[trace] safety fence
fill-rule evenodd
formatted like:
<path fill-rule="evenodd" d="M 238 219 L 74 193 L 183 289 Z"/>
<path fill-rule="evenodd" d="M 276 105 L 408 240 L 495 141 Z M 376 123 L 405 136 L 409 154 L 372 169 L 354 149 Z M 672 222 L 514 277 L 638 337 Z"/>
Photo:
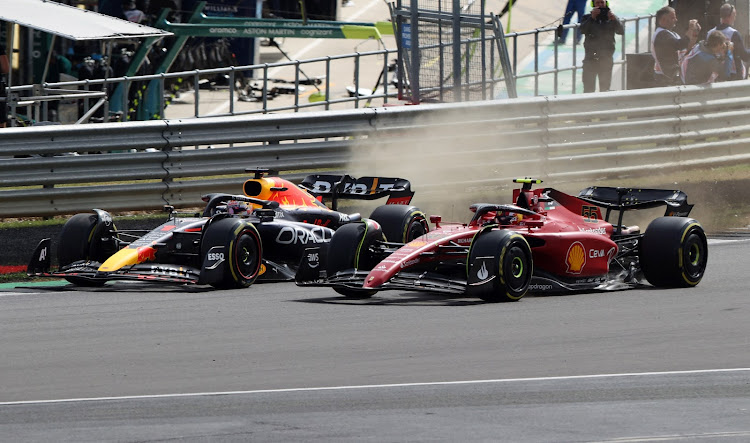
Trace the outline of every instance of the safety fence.
<path fill-rule="evenodd" d="M 298 179 L 308 171 L 337 171 L 365 175 L 400 176 L 412 180 L 420 196 L 429 193 L 469 194 L 506 186 L 510 178 L 522 175 L 554 181 L 634 177 L 699 168 L 744 164 L 750 159 L 749 82 L 728 82 L 705 87 L 687 86 L 622 92 L 526 98 L 467 103 L 372 108 L 356 110 L 81 125 L 48 126 L 4 129 L 0 155 L 0 217 L 39 216 L 70 213 L 98 207 L 116 211 L 154 209 L 166 204 L 182 207 L 198 206 L 203 192 L 239 192 L 248 168 L 264 167 L 279 171 L 283 176 Z"/>
<path fill-rule="evenodd" d="M 396 46 L 391 37 L 375 43 L 379 49 L 303 60 L 293 60 L 247 66 L 207 69 L 138 76 L 13 86 L 10 90 L 11 125 L 28 126 L 37 121 L 50 121 L 50 108 L 57 107 L 57 119 L 66 123 L 101 121 L 104 115 L 121 120 L 139 120 L 327 110 L 360 108 L 398 102 L 399 88 L 407 87 L 398 71 L 398 51 L 380 45 Z M 532 96 L 575 93 L 583 90 L 580 81 L 583 53 L 582 45 L 552 45 L 557 28 L 546 27 L 528 31 L 505 34 L 508 55 L 519 96 Z M 653 15 L 624 18 L 624 34 L 616 39 L 614 89 L 626 89 L 627 54 L 648 52 L 648 43 L 653 27 Z M 488 84 L 493 85 L 505 82 L 499 56 L 490 58 Z M 495 48 L 494 36 L 487 35 L 484 39 L 466 39 L 466 45 L 476 45 L 485 39 L 488 46 Z M 502 98 L 503 87 L 491 88 L 493 98 Z M 575 33 L 578 23 L 564 26 Z M 227 106 L 217 107 L 216 101 L 225 101 Z"/>

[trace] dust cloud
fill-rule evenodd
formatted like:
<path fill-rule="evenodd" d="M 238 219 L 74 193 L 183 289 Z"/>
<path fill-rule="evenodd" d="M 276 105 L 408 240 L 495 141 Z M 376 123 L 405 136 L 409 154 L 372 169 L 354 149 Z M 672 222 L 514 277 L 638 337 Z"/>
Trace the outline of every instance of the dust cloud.
<path fill-rule="evenodd" d="M 378 176 L 399 177 L 409 179 L 416 194 L 412 203 L 430 215 L 441 215 L 445 221 L 468 222 L 471 216 L 468 206 L 478 202 L 510 203 L 512 199 L 513 178 L 530 176 L 536 178 L 541 173 L 538 160 L 541 139 L 537 132 L 521 127 L 514 128 L 511 135 L 506 129 L 508 125 L 497 126 L 498 116 L 467 115 L 465 111 L 448 115 L 432 113 L 415 121 L 409 128 L 381 130 L 351 147 L 352 159 L 347 170 L 356 176 L 371 175 Z"/>
<path fill-rule="evenodd" d="M 594 175 L 587 179 L 547 179 L 562 172 L 553 169 L 553 162 L 547 162 L 548 152 L 536 119 L 516 118 L 511 111 L 495 107 L 482 109 L 483 115 L 467 108 L 452 114 L 430 112 L 406 126 L 385 126 L 374 133 L 357 140 L 351 147 L 351 160 L 346 170 L 354 176 L 374 176 L 401 177 L 409 180 L 416 195 L 411 203 L 430 215 L 441 215 L 444 221 L 466 222 L 472 217 L 468 207 L 475 202 L 512 203 L 513 178 L 528 177 L 545 179 L 542 185 L 575 195 L 587 186 L 617 186 L 639 188 L 678 189 L 688 193 L 688 202 L 695 205 L 691 216 L 700 221 L 709 233 L 749 227 L 750 223 L 750 174 L 729 172 L 718 170 L 620 175 L 615 177 Z M 624 220 L 626 225 L 637 224 L 643 230 L 653 218 L 663 215 L 664 209 L 643 211 L 627 211 Z M 593 169 L 581 161 L 580 170 Z"/>

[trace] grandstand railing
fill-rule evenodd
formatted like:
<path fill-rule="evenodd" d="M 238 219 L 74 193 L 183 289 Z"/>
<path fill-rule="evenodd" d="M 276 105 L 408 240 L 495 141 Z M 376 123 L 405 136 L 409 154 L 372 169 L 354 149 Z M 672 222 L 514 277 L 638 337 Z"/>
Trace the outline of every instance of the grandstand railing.
<path fill-rule="evenodd" d="M 398 75 L 393 68 L 393 61 L 397 56 L 397 49 L 386 49 L 310 59 L 253 65 L 177 72 L 154 75 L 53 83 L 10 87 L 10 114 L 20 117 L 11 120 L 12 125 L 29 125 L 36 121 L 48 121 L 48 103 L 53 100 L 81 98 L 81 114 L 86 114 L 86 119 L 74 118 L 82 123 L 95 114 L 91 108 L 101 105 L 100 115 L 112 115 L 119 111 L 117 119 L 131 120 L 134 95 L 142 94 L 146 85 L 152 85 L 151 93 L 156 97 L 137 119 L 198 117 L 359 108 L 398 102 Z M 579 45 L 560 47 L 553 45 L 556 28 L 549 27 L 505 35 L 519 96 L 570 94 L 581 91 L 580 76 L 583 48 Z M 653 15 L 625 18 L 625 34 L 617 37 L 614 84 L 625 90 L 626 53 L 647 53 L 653 25 Z M 177 115 L 171 110 L 180 99 L 181 94 L 192 94 L 192 111 Z M 200 87 L 218 76 L 225 76 L 230 87 L 219 87 L 209 91 Z M 228 103 L 225 110 L 206 109 L 205 102 L 216 100 L 217 93 Z M 502 82 L 502 70 L 491 67 L 490 71 L 498 74 L 488 81 L 491 86 Z M 101 89 L 113 90 L 108 102 L 99 103 Z M 193 85 L 188 91 L 175 92 L 171 86 L 180 83 Z M 541 67 L 551 47 L 553 52 L 551 69 Z M 502 88 L 490 88 L 496 98 L 502 98 Z M 274 87 L 291 93 L 274 96 Z M 278 72 L 283 72 L 283 84 L 275 81 Z M 150 99 L 141 95 L 135 98 L 141 103 Z M 578 25 L 573 24 L 565 26 L 574 30 Z"/>

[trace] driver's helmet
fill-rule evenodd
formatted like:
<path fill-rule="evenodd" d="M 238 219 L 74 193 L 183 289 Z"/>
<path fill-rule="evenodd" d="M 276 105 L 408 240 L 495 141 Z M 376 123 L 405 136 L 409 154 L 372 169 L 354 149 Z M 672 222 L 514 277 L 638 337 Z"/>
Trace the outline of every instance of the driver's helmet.
<path fill-rule="evenodd" d="M 484 225 L 487 224 L 494 223 L 497 213 L 494 211 L 488 211 L 488 212 L 482 215 L 480 220 L 480 224 Z"/>
<path fill-rule="evenodd" d="M 236 201 L 232 200 L 227 202 L 226 208 L 228 215 L 248 215 L 248 205 L 243 202 Z"/>

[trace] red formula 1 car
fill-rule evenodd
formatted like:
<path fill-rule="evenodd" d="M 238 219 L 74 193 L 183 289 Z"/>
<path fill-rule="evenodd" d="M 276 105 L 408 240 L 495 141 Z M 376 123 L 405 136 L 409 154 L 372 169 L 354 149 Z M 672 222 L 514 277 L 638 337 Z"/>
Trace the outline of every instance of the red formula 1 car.
<path fill-rule="evenodd" d="M 539 293 L 556 293 L 574 291 L 624 289 L 648 283 L 658 287 L 690 287 L 699 284 L 706 268 L 708 253 L 706 236 L 700 224 L 688 216 L 692 208 L 685 193 L 671 190 L 592 187 L 585 189 L 576 197 L 551 188 L 531 189 L 542 180 L 517 179 L 523 186 L 513 192 L 513 204 L 473 204 L 470 209 L 474 214 L 469 224 L 442 223 L 439 217 L 430 217 L 437 228 L 403 245 L 384 241 L 379 224 L 369 220 L 343 227 L 335 233 L 328 247 L 309 248 L 297 275 L 298 285 L 329 286 L 345 296 L 363 298 L 388 289 L 434 291 L 475 296 L 489 302 L 517 301 L 529 291 Z M 666 206 L 665 216 L 654 219 L 642 234 L 637 226 L 622 226 L 624 211 Z M 618 220 L 609 221 L 615 213 Z"/>

